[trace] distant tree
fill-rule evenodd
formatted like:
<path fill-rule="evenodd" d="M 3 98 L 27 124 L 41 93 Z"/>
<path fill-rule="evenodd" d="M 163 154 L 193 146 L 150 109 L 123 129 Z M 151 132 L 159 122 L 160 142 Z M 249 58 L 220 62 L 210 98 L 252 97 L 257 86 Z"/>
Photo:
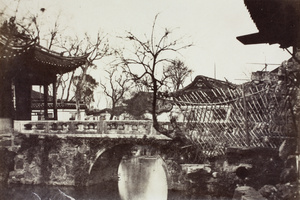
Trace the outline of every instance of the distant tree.
<path fill-rule="evenodd" d="M 174 92 L 175 91 L 176 91 L 183 87 L 184 82 L 186 79 L 193 71 L 186 66 L 183 62 L 177 59 L 173 60 L 172 60 L 170 64 L 164 69 L 165 76 L 166 76 L 168 81 L 169 79 L 171 83 L 170 88 L 172 88 Z"/>
<path fill-rule="evenodd" d="M 80 98 L 80 102 L 81 100 L 89 109 L 91 105 L 91 104 L 94 100 L 94 91 L 99 84 L 91 75 L 87 74 L 86 73 L 85 82 L 83 82 L 81 86 L 78 86 L 78 85 L 80 82 L 80 76 L 75 76 L 73 80 L 74 90 L 75 94 L 77 89 L 79 87 L 81 87 L 81 96 L 77 98 Z"/>
<path fill-rule="evenodd" d="M 140 92 L 135 93 L 131 98 L 124 100 L 124 104 L 126 105 L 126 109 L 127 113 L 128 113 L 136 119 L 140 120 L 141 119 L 145 120 L 144 116 L 145 114 L 150 112 L 152 108 L 152 93 L 148 92 L 138 91 Z"/>
<path fill-rule="evenodd" d="M 130 75 L 133 81 L 137 83 L 141 83 L 149 89 L 153 93 L 152 98 L 152 108 L 151 112 L 153 120 L 153 124 L 156 130 L 163 131 L 159 124 L 157 120 L 156 106 L 157 102 L 158 93 L 165 84 L 166 77 L 163 71 L 163 66 L 171 62 L 171 57 L 172 53 L 176 53 L 180 50 L 190 47 L 193 44 L 180 44 L 182 39 L 177 39 L 173 40 L 170 36 L 172 32 L 166 28 L 160 37 L 155 37 L 155 30 L 156 22 L 158 15 L 156 15 L 153 23 L 152 30 L 150 37 L 143 39 L 139 38 L 135 35 L 129 31 L 127 37 L 132 44 L 135 49 L 127 54 L 121 54 L 121 61 L 124 66 L 124 70 Z"/>
<path fill-rule="evenodd" d="M 111 53 L 108 41 L 105 35 L 98 33 L 96 37 L 96 40 L 92 41 L 94 40 L 87 34 L 85 34 L 85 37 L 82 41 L 77 38 L 73 39 L 74 38 L 62 38 L 61 44 L 61 48 L 65 49 L 65 52 L 72 56 L 76 56 L 89 55 L 85 64 L 79 67 L 79 75 L 77 76 L 75 75 L 76 71 L 71 72 L 71 76 L 68 80 L 68 85 L 66 93 L 67 93 L 66 101 L 70 98 L 72 83 L 75 87 L 74 92 L 74 97 L 76 102 L 77 116 L 79 120 L 81 119 L 80 112 L 80 102 L 84 95 L 84 94 L 88 72 L 89 69 L 96 69 L 95 61 L 102 59 L 103 57 L 111 55 Z M 74 83 L 74 79 L 76 80 Z"/>
<path fill-rule="evenodd" d="M 105 94 L 110 98 L 111 102 L 111 111 L 110 120 L 112 120 L 116 113 L 116 107 L 121 103 L 124 98 L 125 93 L 128 92 L 131 86 L 130 81 L 126 74 L 122 73 L 119 73 L 119 75 L 116 67 L 114 67 L 109 70 L 105 70 L 108 75 L 109 76 L 105 79 L 109 82 L 108 83 L 100 82 L 100 84 L 103 89 Z"/>

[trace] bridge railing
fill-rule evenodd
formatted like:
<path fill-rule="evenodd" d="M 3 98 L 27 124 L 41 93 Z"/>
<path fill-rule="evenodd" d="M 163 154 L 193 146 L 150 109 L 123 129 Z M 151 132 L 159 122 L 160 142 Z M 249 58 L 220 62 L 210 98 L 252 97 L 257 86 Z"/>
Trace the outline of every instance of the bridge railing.
<path fill-rule="evenodd" d="M 152 121 L 146 120 L 112 120 L 106 121 L 100 120 L 102 121 L 14 121 L 14 131 L 25 134 L 32 135 L 61 135 L 76 136 L 80 135 L 104 137 L 106 136 L 110 137 L 114 137 L 123 135 L 125 137 L 150 135 L 148 136 L 156 136 L 161 135 L 153 128 Z"/>

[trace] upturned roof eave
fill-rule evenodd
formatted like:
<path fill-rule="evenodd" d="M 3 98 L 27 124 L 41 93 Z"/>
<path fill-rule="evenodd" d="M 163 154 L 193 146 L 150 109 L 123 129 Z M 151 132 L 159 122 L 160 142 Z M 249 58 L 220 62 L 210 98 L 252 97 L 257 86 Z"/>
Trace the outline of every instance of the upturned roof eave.
<path fill-rule="evenodd" d="M 81 65 L 85 64 L 87 62 L 87 58 L 90 54 L 86 54 L 81 56 L 65 56 L 57 52 L 48 49 L 42 46 L 35 41 L 37 40 L 31 40 L 30 42 L 26 41 L 19 41 L 18 38 L 10 39 L 4 35 L 0 33 L 0 61 L 11 60 L 25 56 L 27 60 L 31 61 L 28 63 L 33 63 L 38 62 L 38 65 L 42 68 L 47 68 L 51 66 L 55 67 L 50 69 L 53 70 L 57 73 L 66 73 L 72 71 Z"/>

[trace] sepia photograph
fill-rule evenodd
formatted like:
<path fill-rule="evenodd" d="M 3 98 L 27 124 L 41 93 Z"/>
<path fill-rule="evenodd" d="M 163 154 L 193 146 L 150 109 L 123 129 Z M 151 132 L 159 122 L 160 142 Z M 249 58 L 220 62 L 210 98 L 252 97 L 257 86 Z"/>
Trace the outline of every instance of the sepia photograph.
<path fill-rule="evenodd" d="M 300 198 L 300 0 L 110 0 L 0 0 L 0 200 L 296 200 Z"/>

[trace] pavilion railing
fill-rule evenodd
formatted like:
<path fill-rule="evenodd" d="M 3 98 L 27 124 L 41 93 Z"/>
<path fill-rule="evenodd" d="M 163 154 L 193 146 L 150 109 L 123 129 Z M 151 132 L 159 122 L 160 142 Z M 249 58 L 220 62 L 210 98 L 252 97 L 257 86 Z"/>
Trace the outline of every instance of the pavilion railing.
<path fill-rule="evenodd" d="M 42 136 L 51 135 L 63 136 L 74 137 L 110 137 L 114 138 L 125 137 L 136 137 L 141 138 L 145 136 L 149 137 L 153 137 L 159 139 L 170 139 L 160 134 L 154 129 L 152 125 L 152 121 L 146 120 L 127 120 L 89 121 L 48 121 L 14 121 L 14 131 L 18 133 L 29 135 L 38 135 Z"/>

